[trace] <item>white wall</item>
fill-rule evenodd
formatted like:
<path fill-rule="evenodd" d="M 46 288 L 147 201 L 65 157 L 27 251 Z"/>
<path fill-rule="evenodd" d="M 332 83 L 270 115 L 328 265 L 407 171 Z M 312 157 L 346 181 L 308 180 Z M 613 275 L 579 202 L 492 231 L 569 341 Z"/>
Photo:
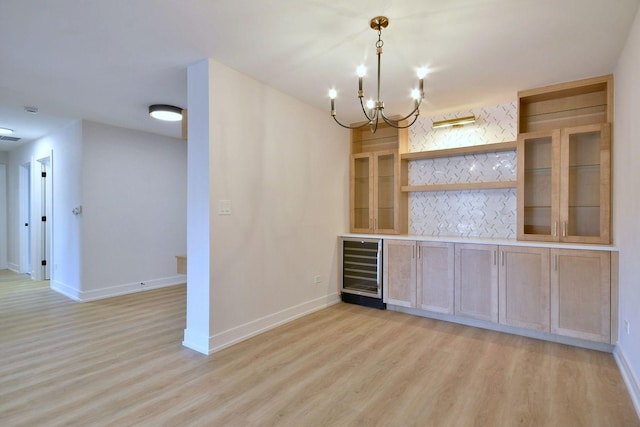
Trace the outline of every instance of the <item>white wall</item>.
<path fill-rule="evenodd" d="M 636 117 L 640 108 L 640 86 L 637 81 L 640 70 L 640 15 L 636 15 L 635 21 L 615 71 L 615 112 L 613 177 L 614 185 L 613 195 L 614 231 L 614 241 L 620 250 L 620 291 L 619 320 L 620 330 L 616 355 L 632 393 L 637 410 L 640 415 L 640 264 L 638 257 L 640 250 L 640 172 L 638 165 L 640 158 L 640 123 Z M 630 333 L 626 334 L 625 321 L 630 322 Z"/>
<path fill-rule="evenodd" d="M 211 203 L 210 230 L 211 305 L 209 351 L 213 351 L 308 312 L 339 301 L 337 235 L 348 231 L 348 186 L 349 133 L 334 124 L 327 112 L 319 111 L 216 62 L 209 61 L 210 107 L 210 199 Z M 231 200 L 232 215 L 217 215 L 218 200 Z M 314 275 L 321 275 L 322 283 L 312 284 Z"/>
<path fill-rule="evenodd" d="M 185 282 L 184 276 L 176 273 L 175 255 L 186 254 L 186 144 L 182 140 L 85 121 L 79 121 L 50 135 L 11 151 L 9 155 L 9 266 L 15 269 L 19 264 L 20 251 L 19 238 L 20 229 L 18 184 L 21 164 L 30 162 L 37 171 L 34 163 L 40 158 L 52 155 L 53 183 L 53 245 L 51 259 L 51 288 L 77 300 L 90 300 Z M 82 205 L 83 213 L 75 216 L 71 210 Z"/>
<path fill-rule="evenodd" d="M 53 245 L 50 263 L 59 267 L 51 269 L 51 283 L 59 282 L 74 287 L 78 286 L 80 278 L 80 226 L 69 217 L 71 207 L 80 200 L 80 184 L 82 170 L 80 162 L 81 150 L 81 122 L 74 123 L 36 141 L 21 146 L 9 152 L 8 191 L 8 257 L 9 267 L 17 271 L 20 263 L 20 234 L 24 221 L 20 217 L 19 188 L 20 166 L 26 163 L 32 163 L 32 172 L 38 170 L 35 165 L 36 160 L 52 155 L 53 185 Z M 33 240 L 37 238 L 37 232 L 32 233 Z M 38 198 L 33 193 L 32 198 Z"/>
<path fill-rule="evenodd" d="M 184 277 L 176 273 L 176 255 L 186 254 L 186 142 L 181 140 L 87 121 L 83 121 L 82 182 L 82 214 L 78 217 L 82 223 L 82 269 L 79 299 L 86 300 L 184 282 Z"/>
<path fill-rule="evenodd" d="M 8 154 L 5 152 L 0 152 L 0 269 L 6 269 L 8 265 L 7 262 L 7 202 L 7 172 Z"/>

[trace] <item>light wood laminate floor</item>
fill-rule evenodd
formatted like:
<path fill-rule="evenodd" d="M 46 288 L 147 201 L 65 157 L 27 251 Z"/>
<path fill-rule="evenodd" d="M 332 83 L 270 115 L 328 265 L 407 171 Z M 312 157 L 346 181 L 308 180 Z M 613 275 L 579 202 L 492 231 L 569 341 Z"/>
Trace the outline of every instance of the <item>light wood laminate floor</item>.
<path fill-rule="evenodd" d="M 4 270 L 0 272 L 0 426 L 138 426 L 625 426 L 640 426 L 638 419 L 612 355 L 397 313 L 339 303 L 207 357 L 181 346 L 185 324 L 185 286 L 178 286 L 88 303 L 76 303 L 48 289 L 48 282 L 35 282 Z"/>

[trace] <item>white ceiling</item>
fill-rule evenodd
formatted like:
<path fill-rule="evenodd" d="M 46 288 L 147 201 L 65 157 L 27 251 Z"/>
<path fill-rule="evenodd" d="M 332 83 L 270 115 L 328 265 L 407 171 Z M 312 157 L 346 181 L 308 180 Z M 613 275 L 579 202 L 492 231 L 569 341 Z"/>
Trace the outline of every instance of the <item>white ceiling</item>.
<path fill-rule="evenodd" d="M 383 31 L 382 96 L 388 114 L 401 114 L 412 106 L 407 94 L 415 84 L 414 69 L 426 65 L 431 70 L 425 81 L 426 102 L 421 114 L 514 99 L 517 90 L 613 72 L 640 0 L 262 0 L 0 0 L 0 126 L 14 129 L 23 142 L 37 138 L 79 118 L 176 137 L 180 136 L 180 124 L 159 122 L 147 116 L 148 104 L 163 103 L 187 107 L 186 67 L 204 58 L 213 58 L 324 111 L 330 121 L 327 89 L 338 88 L 338 117 L 345 122 L 360 120 L 355 67 L 364 61 L 369 66 L 369 77 L 365 79 L 365 92 L 374 94 L 376 32 L 369 28 L 369 20 L 376 15 L 388 15 L 391 25 Z M 24 113 L 24 106 L 39 107 L 39 114 Z M 1 151 L 15 146 L 0 142 Z"/>

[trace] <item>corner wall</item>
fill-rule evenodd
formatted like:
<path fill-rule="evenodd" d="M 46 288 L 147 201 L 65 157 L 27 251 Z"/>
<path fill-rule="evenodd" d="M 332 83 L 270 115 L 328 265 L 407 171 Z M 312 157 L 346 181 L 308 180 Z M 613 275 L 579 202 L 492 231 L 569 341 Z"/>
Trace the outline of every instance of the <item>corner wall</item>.
<path fill-rule="evenodd" d="M 339 301 L 337 235 L 348 231 L 348 195 L 349 133 L 334 124 L 327 112 L 322 112 L 214 61 L 209 60 L 210 101 L 209 135 L 210 183 L 209 194 L 203 195 L 210 200 L 210 283 L 195 284 L 190 281 L 188 286 L 210 286 L 210 314 L 208 353 L 215 351 L 297 317 Z M 218 214 L 219 201 L 230 201 L 231 215 Z M 190 100 L 190 145 L 193 113 Z M 315 275 L 321 277 L 321 284 L 312 284 Z M 195 309 L 189 302 L 188 313 Z M 190 240 L 189 253 L 194 249 Z"/>
<path fill-rule="evenodd" d="M 637 82 L 637 77 L 640 73 L 640 12 L 636 17 L 625 46 L 615 70 L 615 115 L 613 157 L 613 183 L 614 243 L 620 248 L 619 303 L 619 340 L 614 353 L 630 391 L 637 411 L 640 417 L 640 264 L 637 257 L 640 252 L 640 198 L 637 191 L 640 186 L 640 169 L 637 164 L 640 157 L 640 123 L 636 117 L 640 108 L 640 87 Z M 627 335 L 625 322 L 629 322 L 629 332 Z"/>

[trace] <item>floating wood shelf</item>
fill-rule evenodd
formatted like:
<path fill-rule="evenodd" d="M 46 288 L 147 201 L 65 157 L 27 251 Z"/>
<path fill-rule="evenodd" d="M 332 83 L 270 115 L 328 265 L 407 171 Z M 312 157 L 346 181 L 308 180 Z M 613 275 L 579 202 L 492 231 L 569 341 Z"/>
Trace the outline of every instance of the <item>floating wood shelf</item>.
<path fill-rule="evenodd" d="M 401 155 L 401 160 L 417 160 L 437 158 L 460 156 L 477 154 L 491 152 L 511 151 L 516 149 L 516 141 L 508 141 L 510 142 L 505 142 L 462 147 L 448 149 L 432 150 L 419 152 L 403 153 Z"/>
<path fill-rule="evenodd" d="M 409 185 L 400 187 L 402 192 L 422 192 L 445 191 L 475 190 L 482 189 L 494 189 L 517 188 L 517 181 L 491 181 L 489 182 L 473 182 L 465 183 L 443 184 L 419 185 Z"/>

